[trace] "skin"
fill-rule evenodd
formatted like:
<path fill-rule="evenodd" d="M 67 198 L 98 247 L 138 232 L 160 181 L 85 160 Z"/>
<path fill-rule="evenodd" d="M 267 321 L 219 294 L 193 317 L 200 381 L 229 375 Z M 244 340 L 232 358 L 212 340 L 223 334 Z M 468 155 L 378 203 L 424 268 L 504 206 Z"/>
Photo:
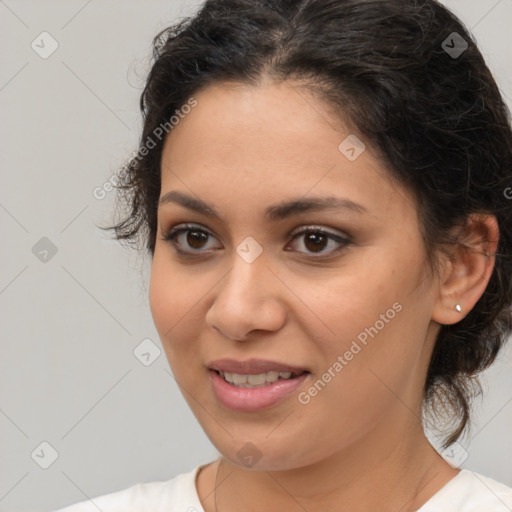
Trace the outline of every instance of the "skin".
<path fill-rule="evenodd" d="M 222 456 L 215 502 L 213 490 L 219 461 L 203 466 L 196 483 L 205 511 L 265 510 L 316 511 L 416 510 L 459 472 L 444 461 L 426 440 L 419 420 L 423 386 L 432 349 L 441 324 L 456 323 L 467 314 L 486 288 L 495 259 L 484 254 L 495 250 L 499 232 L 494 217 L 471 218 L 465 240 L 478 251 L 454 249 L 450 257 L 440 258 L 440 273 L 434 274 L 427 261 L 415 204 L 409 192 L 391 179 L 366 139 L 366 150 L 354 161 L 349 161 L 337 147 L 353 130 L 320 101 L 295 85 L 264 82 L 258 86 L 217 84 L 195 94 L 198 104 L 168 135 L 162 155 L 161 197 L 173 189 L 203 200 L 221 213 L 225 223 L 170 202 L 159 206 L 157 240 L 152 264 L 149 295 L 151 312 L 173 374 L 197 420 Z M 257 413 L 232 411 L 220 405 L 213 392 L 207 368 L 209 361 L 226 357 L 235 359 L 266 358 L 306 368 L 311 372 L 296 394 L 272 408 Z M 396 302 L 403 308 L 306 406 L 298 401 L 297 393 L 308 390 L 349 347 L 358 334 L 374 324 Z M 268 221 L 263 214 L 266 207 L 286 200 L 334 195 L 359 203 L 367 210 L 361 213 L 347 209 L 304 212 L 279 221 Z M 162 240 L 171 227 L 188 222 L 212 235 L 201 243 L 182 233 L 174 243 L 196 256 L 180 256 L 172 242 Z M 307 235 L 289 236 L 293 229 L 316 226 L 352 240 L 345 248 L 330 238 L 321 246 L 313 245 Z M 254 238 L 264 250 L 254 262 L 248 264 L 235 250 L 248 235 Z M 256 446 L 262 457 L 253 468 L 244 467 L 236 454 L 248 441 Z M 456 303 L 462 305 L 462 314 L 453 309 Z"/>

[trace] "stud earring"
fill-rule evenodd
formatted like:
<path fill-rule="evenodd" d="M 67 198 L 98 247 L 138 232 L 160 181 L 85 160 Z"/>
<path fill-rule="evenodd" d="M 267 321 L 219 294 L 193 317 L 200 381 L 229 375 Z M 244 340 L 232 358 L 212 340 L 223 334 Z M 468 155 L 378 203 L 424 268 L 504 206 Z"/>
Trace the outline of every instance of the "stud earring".
<path fill-rule="evenodd" d="M 460 304 L 458 304 L 455 306 L 455 310 L 459 312 L 462 312 L 462 308 L 461 308 Z"/>

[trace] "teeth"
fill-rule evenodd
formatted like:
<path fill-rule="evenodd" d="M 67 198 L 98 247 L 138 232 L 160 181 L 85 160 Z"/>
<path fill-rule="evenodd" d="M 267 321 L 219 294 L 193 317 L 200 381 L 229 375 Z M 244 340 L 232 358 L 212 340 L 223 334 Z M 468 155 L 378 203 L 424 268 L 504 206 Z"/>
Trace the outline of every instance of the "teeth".
<path fill-rule="evenodd" d="M 246 384 L 248 379 L 246 375 L 236 374 L 229 374 L 230 377 L 232 382 L 237 385 Z"/>
<path fill-rule="evenodd" d="M 277 382 L 280 379 L 288 379 L 292 376 L 292 372 L 283 372 L 271 371 L 259 374 L 248 375 L 244 374 L 239 374 L 219 371 L 220 375 L 228 382 L 238 387 L 250 388 L 259 387 Z"/>
<path fill-rule="evenodd" d="M 264 384 L 266 381 L 266 373 L 261 373 L 263 374 L 249 375 L 247 377 L 247 382 L 252 385 L 257 386 Z"/>

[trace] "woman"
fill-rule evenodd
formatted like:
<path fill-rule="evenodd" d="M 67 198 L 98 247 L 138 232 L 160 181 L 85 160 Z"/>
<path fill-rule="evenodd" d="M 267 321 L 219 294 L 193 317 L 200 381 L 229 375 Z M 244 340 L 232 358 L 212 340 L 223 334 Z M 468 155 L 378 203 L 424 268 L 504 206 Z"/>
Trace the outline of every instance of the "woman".
<path fill-rule="evenodd" d="M 431 445 L 423 432 L 435 419 L 444 421 L 444 448 L 452 447 L 469 426 L 471 398 L 479 392 L 477 374 L 493 362 L 512 329 L 512 201 L 507 193 L 512 181 L 512 134 L 506 106 L 476 44 L 458 19 L 434 0 L 208 0 L 197 15 L 163 31 L 154 40 L 154 62 L 141 101 L 145 122 L 139 150 L 126 167 L 118 184 L 128 215 L 114 227 L 118 240 L 143 240 L 151 254 L 150 309 L 176 381 L 204 431 L 223 456 L 167 482 L 142 484 L 63 509 L 67 512 L 138 510 L 224 512 L 239 510 L 335 511 L 512 511 L 512 489 L 485 476 L 450 465 Z"/>

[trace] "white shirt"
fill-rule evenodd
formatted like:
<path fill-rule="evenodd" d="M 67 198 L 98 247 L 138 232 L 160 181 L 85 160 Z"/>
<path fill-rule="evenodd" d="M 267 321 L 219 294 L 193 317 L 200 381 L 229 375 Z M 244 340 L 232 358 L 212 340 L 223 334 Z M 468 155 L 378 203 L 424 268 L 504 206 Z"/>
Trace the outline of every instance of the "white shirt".
<path fill-rule="evenodd" d="M 65 507 L 54 512 L 110 512 L 204 512 L 198 496 L 195 482 L 198 471 L 203 466 L 199 465 L 190 472 L 181 474 L 170 480 L 136 484 L 123 490 Z M 423 505 L 417 512 L 512 512 L 512 488 L 489 478 L 465 469 L 463 469 Z"/>

